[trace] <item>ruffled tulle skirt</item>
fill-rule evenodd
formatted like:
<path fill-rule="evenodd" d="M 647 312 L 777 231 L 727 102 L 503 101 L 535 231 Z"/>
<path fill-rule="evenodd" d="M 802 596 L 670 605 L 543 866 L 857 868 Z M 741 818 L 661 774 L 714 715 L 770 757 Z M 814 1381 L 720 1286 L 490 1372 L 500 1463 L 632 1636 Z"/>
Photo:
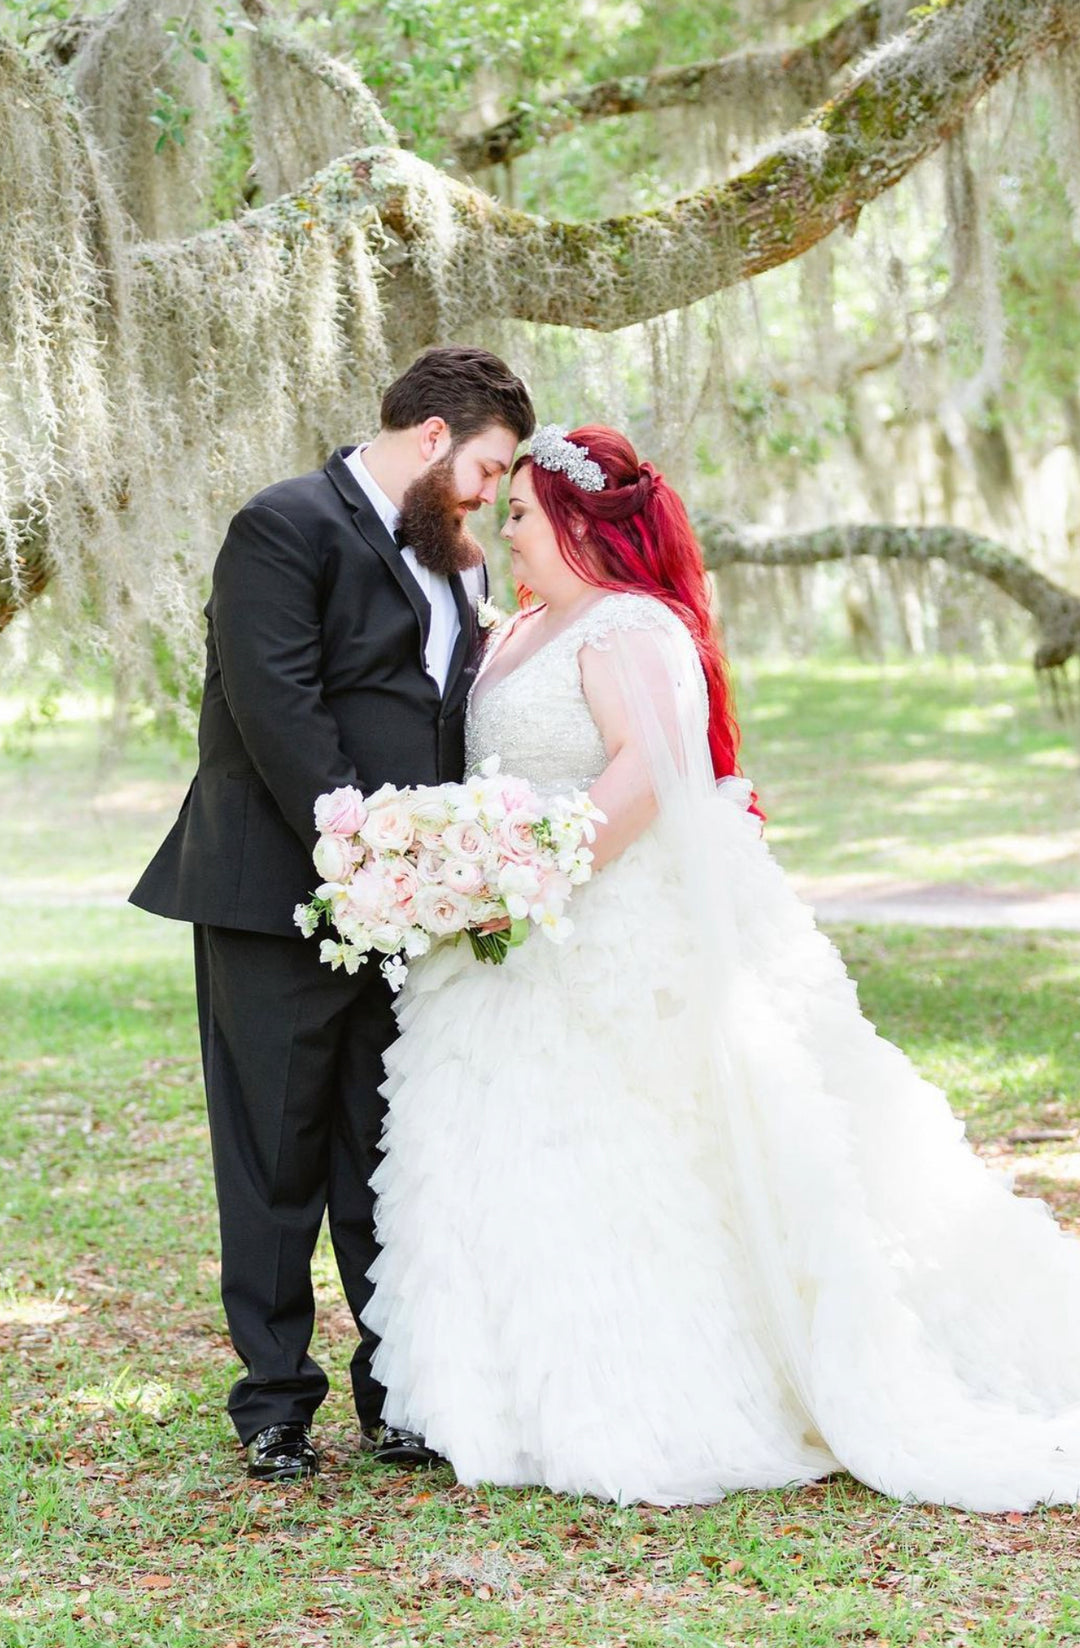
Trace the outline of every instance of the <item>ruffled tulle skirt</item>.
<path fill-rule="evenodd" d="M 844 1468 L 889 1495 L 998 1510 L 1080 1497 L 1080 1245 L 1060 1232 L 1042 1203 L 1018 1198 L 972 1154 L 945 1100 L 863 1016 L 839 957 L 739 809 L 718 797 L 705 820 L 715 878 L 690 876 L 669 843 L 653 830 L 574 896 L 574 934 L 560 947 L 534 936 L 499 968 L 477 962 L 464 945 L 438 950 L 415 967 L 399 1003 L 400 1036 L 389 1052 L 384 1155 L 374 1177 L 380 1251 L 366 1324 L 381 1337 L 373 1369 L 388 1391 L 385 1419 L 422 1433 L 467 1483 L 532 1484 L 624 1502 L 705 1503 L 736 1489 L 803 1483 Z"/>

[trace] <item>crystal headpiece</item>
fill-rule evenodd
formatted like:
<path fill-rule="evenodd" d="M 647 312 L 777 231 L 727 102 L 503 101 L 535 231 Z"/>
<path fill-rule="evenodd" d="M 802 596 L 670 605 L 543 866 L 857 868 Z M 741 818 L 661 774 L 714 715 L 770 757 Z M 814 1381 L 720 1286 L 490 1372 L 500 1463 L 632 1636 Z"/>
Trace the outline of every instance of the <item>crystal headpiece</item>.
<path fill-rule="evenodd" d="M 598 492 L 604 490 L 606 478 L 599 464 L 588 457 L 588 449 L 567 439 L 565 430 L 554 424 L 548 424 L 537 429 L 530 442 L 530 456 L 546 470 L 562 472 L 573 482 L 585 491 Z"/>

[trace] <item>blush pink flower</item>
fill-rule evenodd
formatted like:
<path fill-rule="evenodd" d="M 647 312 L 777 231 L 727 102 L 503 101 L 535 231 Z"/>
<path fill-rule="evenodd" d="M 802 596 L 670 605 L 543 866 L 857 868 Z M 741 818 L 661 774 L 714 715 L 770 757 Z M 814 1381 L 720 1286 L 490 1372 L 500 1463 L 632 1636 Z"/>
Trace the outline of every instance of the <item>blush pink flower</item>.
<path fill-rule="evenodd" d="M 443 835 L 443 843 L 446 853 L 456 858 L 468 861 L 479 861 L 485 856 L 489 845 L 485 831 L 476 823 L 465 821 L 448 826 Z"/>
<path fill-rule="evenodd" d="M 469 922 L 470 912 L 467 900 L 447 887 L 439 886 L 421 886 L 417 895 L 417 912 L 419 923 L 427 930 L 436 936 L 445 936 L 462 930 Z"/>
<path fill-rule="evenodd" d="M 321 834 L 351 836 L 360 830 L 367 816 L 367 807 L 362 793 L 353 787 L 343 787 L 318 797 L 315 803 L 315 825 Z"/>
<path fill-rule="evenodd" d="M 416 860 L 416 872 L 419 884 L 423 886 L 442 884 L 445 860 L 439 852 L 424 848 L 418 854 Z"/>
<path fill-rule="evenodd" d="M 483 865 L 479 861 L 460 859 L 448 859 L 444 865 L 443 878 L 446 886 L 456 892 L 465 896 L 470 896 L 479 892 L 484 885 L 485 874 Z"/>
<path fill-rule="evenodd" d="M 405 923 L 412 923 L 416 917 L 416 899 L 419 883 L 416 870 L 407 862 L 401 860 L 388 869 L 388 885 L 393 897 L 395 919 L 399 919 Z"/>
<path fill-rule="evenodd" d="M 395 851 L 404 852 L 413 844 L 415 831 L 408 807 L 402 800 L 391 797 L 376 806 L 370 806 L 367 817 L 360 831 L 363 840 L 377 852 Z"/>
<path fill-rule="evenodd" d="M 530 785 L 526 780 L 509 775 L 500 775 L 497 787 L 497 793 L 508 813 L 536 806 L 537 799 Z M 540 817 L 539 811 L 535 811 L 533 817 Z"/>
<path fill-rule="evenodd" d="M 360 870 L 355 873 L 348 885 L 346 905 L 349 914 L 356 919 L 368 923 L 382 921 L 387 902 L 388 886 L 382 876 L 371 871 Z"/>
<path fill-rule="evenodd" d="M 503 854 L 513 862 L 527 863 L 537 855 L 537 845 L 532 826 L 537 820 L 531 809 L 519 808 L 508 813 L 496 828 L 496 839 Z"/>

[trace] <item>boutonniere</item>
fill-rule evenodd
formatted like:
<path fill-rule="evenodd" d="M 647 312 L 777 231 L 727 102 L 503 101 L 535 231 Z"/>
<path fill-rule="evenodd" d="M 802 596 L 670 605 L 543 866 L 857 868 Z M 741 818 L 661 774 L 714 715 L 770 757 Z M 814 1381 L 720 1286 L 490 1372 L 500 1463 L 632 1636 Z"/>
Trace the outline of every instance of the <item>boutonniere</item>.
<path fill-rule="evenodd" d="M 477 602 L 476 611 L 477 622 L 481 630 L 488 631 L 492 630 L 504 621 L 506 616 L 495 602 L 486 597 L 480 597 Z"/>

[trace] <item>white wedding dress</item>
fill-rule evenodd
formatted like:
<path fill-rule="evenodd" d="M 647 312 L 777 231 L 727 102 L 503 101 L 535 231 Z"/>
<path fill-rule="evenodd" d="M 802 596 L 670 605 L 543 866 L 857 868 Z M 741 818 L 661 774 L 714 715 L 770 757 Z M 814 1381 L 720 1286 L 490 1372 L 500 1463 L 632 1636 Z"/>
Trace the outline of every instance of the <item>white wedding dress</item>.
<path fill-rule="evenodd" d="M 993 1511 L 1080 1498 L 1080 1245 L 1060 1231 L 1041 1202 L 1017 1197 L 971 1151 L 945 1100 L 863 1016 L 840 958 L 761 841 L 740 780 L 714 786 L 707 764 L 704 682 L 689 634 L 663 604 L 645 596 L 609 595 L 505 678 L 475 686 L 467 735 L 470 770 L 491 754 L 543 793 L 589 787 L 607 762 L 582 692 L 577 653 L 586 644 L 613 651 L 641 738 L 647 743 L 662 814 L 642 838 L 573 895 L 573 935 L 560 947 L 535 934 L 500 967 L 479 963 L 465 944 L 438 949 L 413 968 L 399 1002 L 400 1037 L 389 1051 L 384 1156 L 374 1176 L 380 1251 L 366 1323 L 381 1336 L 373 1369 L 388 1389 L 384 1418 L 423 1434 L 467 1483 L 532 1484 L 624 1502 L 709 1502 L 733 1490 L 803 1483 L 843 1468 L 888 1495 Z"/>

